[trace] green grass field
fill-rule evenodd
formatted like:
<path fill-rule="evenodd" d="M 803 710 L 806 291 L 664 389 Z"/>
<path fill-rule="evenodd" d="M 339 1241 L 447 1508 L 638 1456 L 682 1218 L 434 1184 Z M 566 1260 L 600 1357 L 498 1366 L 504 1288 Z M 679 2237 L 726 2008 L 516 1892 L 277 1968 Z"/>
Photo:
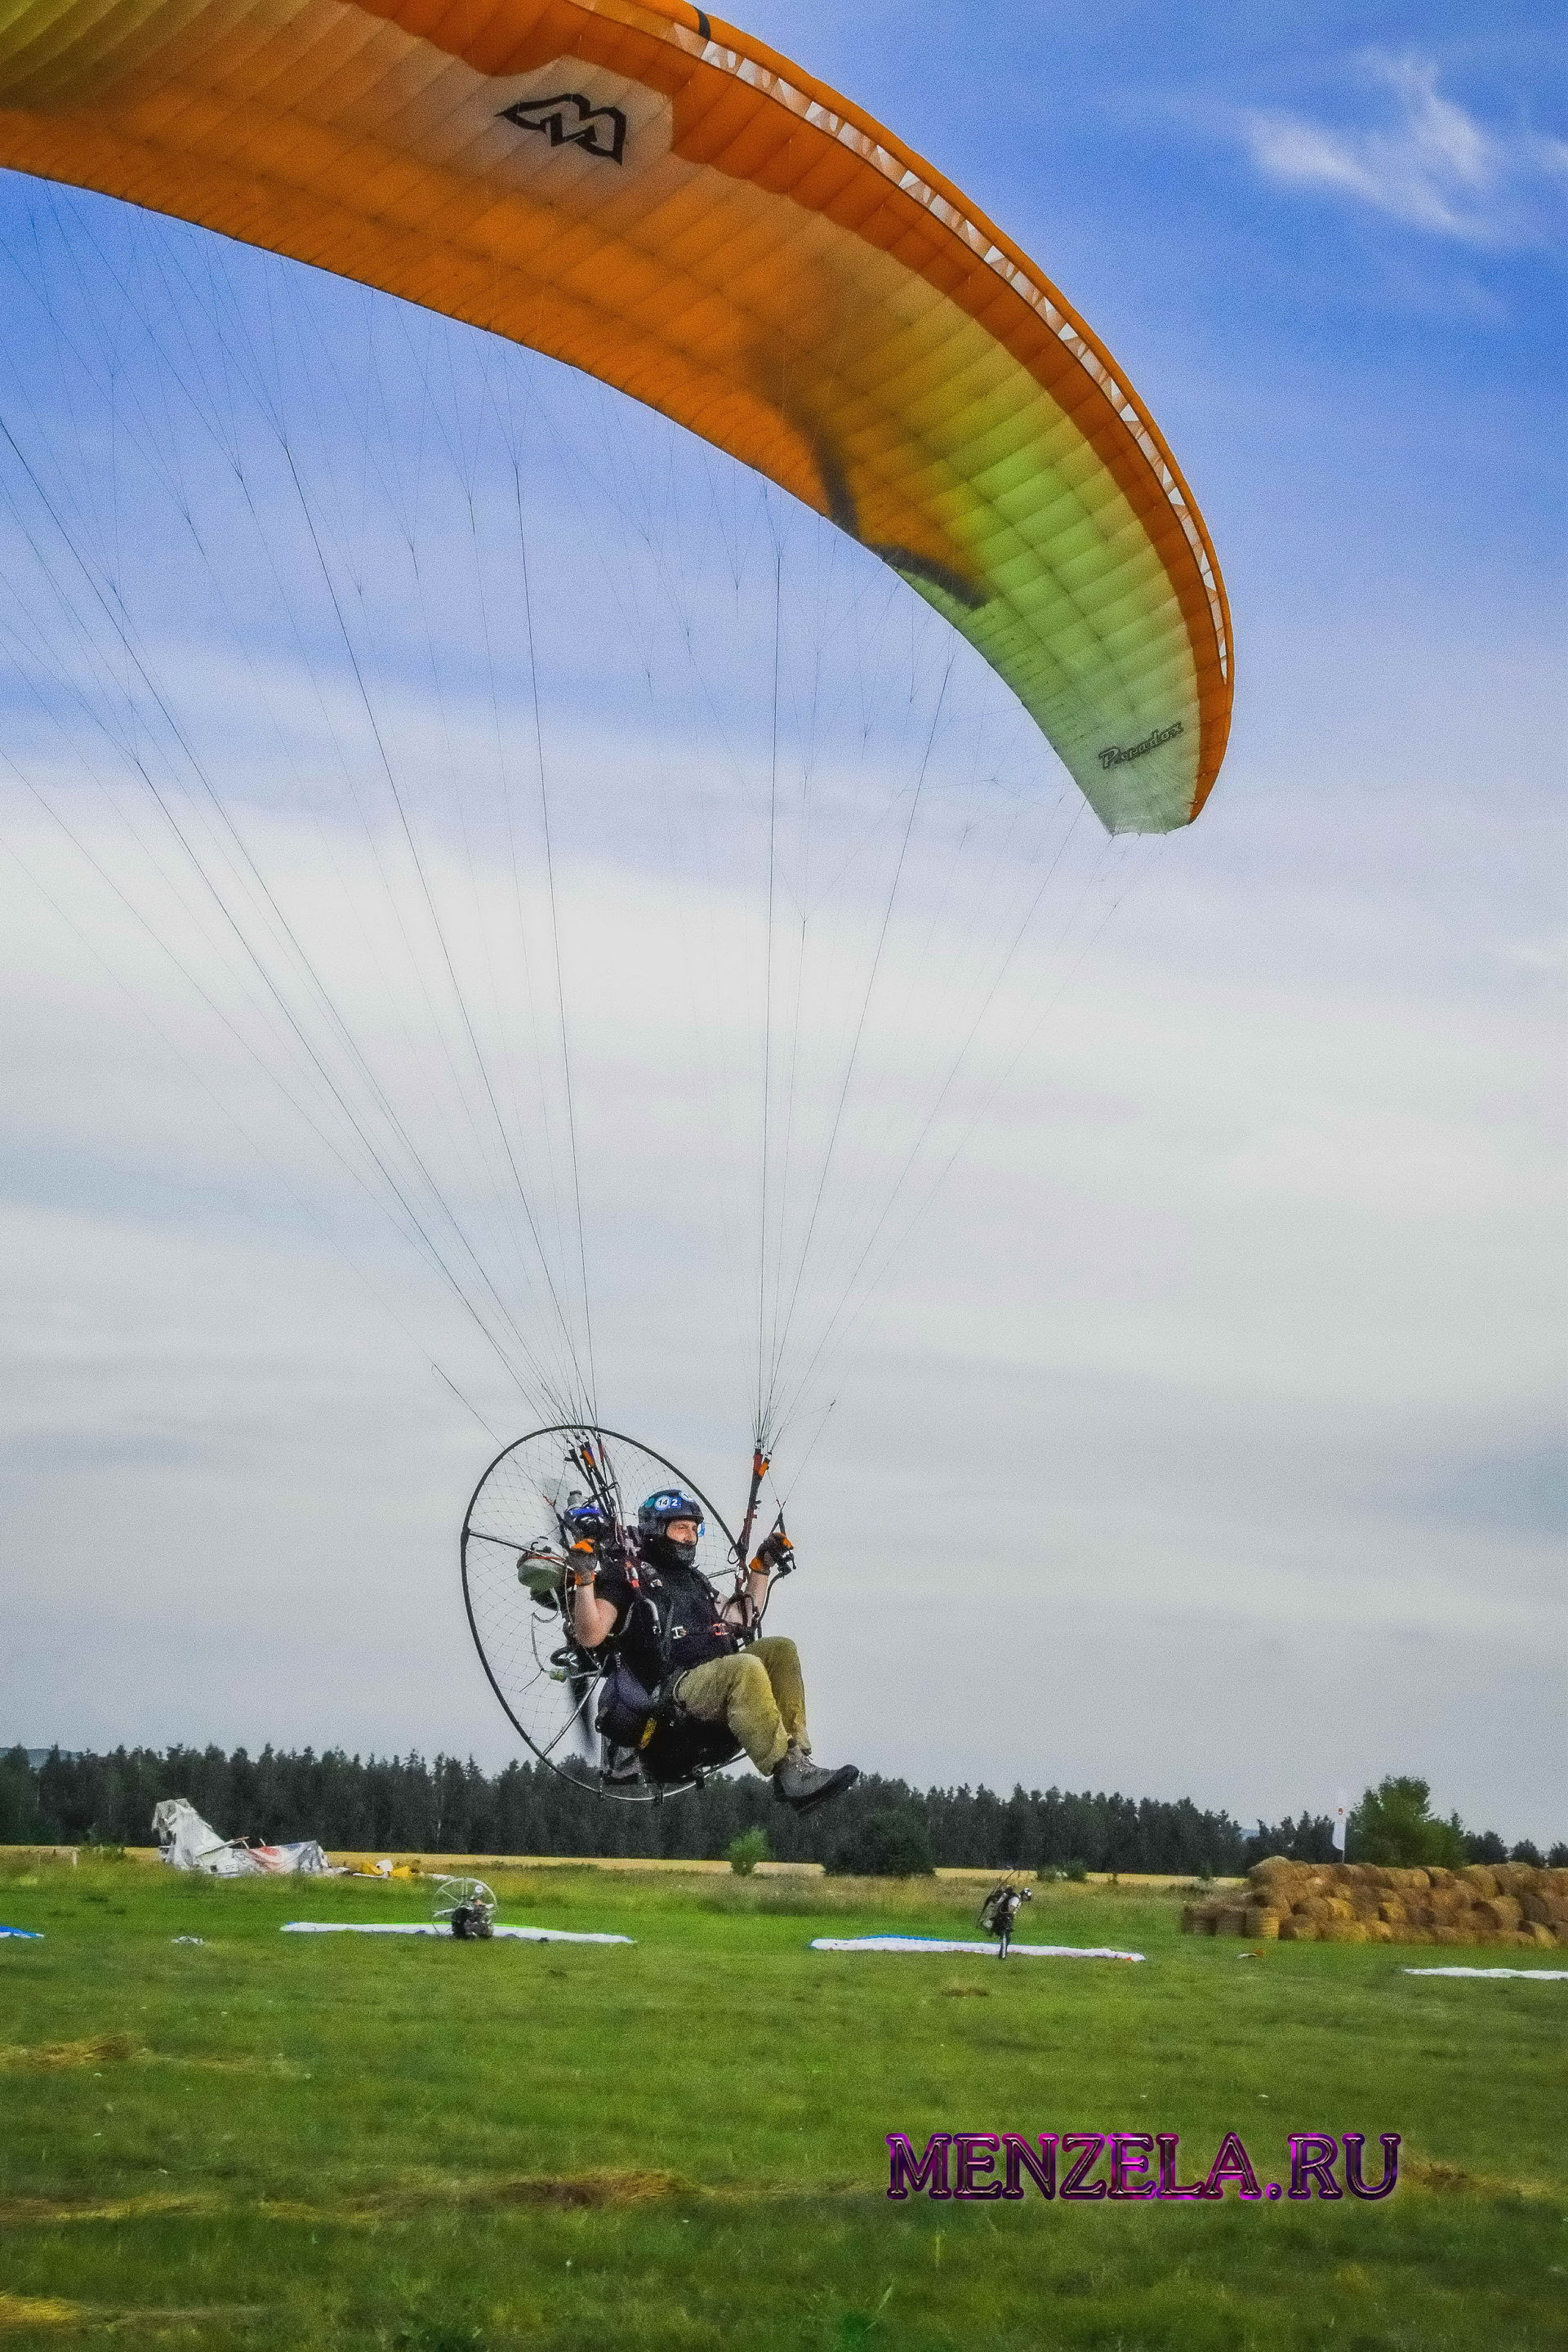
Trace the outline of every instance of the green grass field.
<path fill-rule="evenodd" d="M 0 2332 L 7 2348 L 101 2338 L 210 2347 L 1083 2347 L 1520 2352 L 1568 2341 L 1568 2176 L 1563 2160 L 1566 1985 L 1417 1979 L 1399 1971 L 1447 1955 L 1359 1946 L 1246 1947 L 1177 1934 L 1178 1897 L 1061 1887 L 1025 1914 L 1026 1940 L 1131 1945 L 1146 1966 L 814 1954 L 813 1933 L 963 1932 L 975 1898 L 948 1885 L 630 1879 L 584 1871 L 500 1880 L 503 1919 L 628 1933 L 637 1948 L 279 1936 L 289 1917 L 427 1918 L 428 1890 L 352 1883 L 202 1884 L 132 1863 L 0 1874 L 0 1921 L 45 1930 L 45 1942 L 0 1941 Z M 1215 2203 L 888 2201 L 887 2132 L 1180 2132 L 1188 2179 L 1237 2129 L 1265 2179 L 1283 2179 L 1289 2133 L 1356 2131 L 1403 2135 L 1404 2175 L 1386 2201 Z"/>

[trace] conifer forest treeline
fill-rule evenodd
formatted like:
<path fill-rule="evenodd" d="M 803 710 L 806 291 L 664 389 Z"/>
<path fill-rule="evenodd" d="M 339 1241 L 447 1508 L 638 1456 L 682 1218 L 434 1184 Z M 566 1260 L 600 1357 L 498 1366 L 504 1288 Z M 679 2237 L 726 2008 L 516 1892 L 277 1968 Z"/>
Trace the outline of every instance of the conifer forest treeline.
<path fill-rule="evenodd" d="M 1331 1854 L 1330 1820 L 1307 1814 L 1248 1832 L 1228 1815 L 1193 1804 L 1100 1793 L 967 1788 L 920 1790 L 871 1774 L 829 1809 L 800 1820 L 774 1801 L 770 1785 L 752 1774 L 718 1780 L 656 1806 L 613 1802 L 538 1764 L 513 1763 L 490 1775 L 471 1759 L 351 1757 L 342 1752 L 175 1748 L 47 1755 L 35 1764 L 21 1747 L 0 1755 L 0 1843 L 151 1844 L 153 1808 L 164 1797 L 186 1797 L 222 1835 L 278 1843 L 314 1837 L 332 1850 L 720 1859 L 736 1835 L 760 1826 L 777 1858 L 831 1862 L 872 1816 L 895 1811 L 920 1818 L 936 1864 L 1235 1875 L 1268 1853 L 1319 1861 Z M 1501 1858 L 1503 1842 L 1489 1835 L 1470 1843 Z"/>

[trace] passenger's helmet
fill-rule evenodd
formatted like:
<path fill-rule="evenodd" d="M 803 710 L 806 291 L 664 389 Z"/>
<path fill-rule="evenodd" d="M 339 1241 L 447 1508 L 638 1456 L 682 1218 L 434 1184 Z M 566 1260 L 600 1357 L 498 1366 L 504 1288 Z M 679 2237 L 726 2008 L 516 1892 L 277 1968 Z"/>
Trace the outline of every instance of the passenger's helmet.
<path fill-rule="evenodd" d="M 701 1504 L 682 1490 L 672 1488 L 658 1491 L 647 1497 L 638 1509 L 637 1527 L 643 1547 L 656 1561 L 662 1559 L 689 1567 L 695 1560 L 696 1544 L 675 1544 L 670 1541 L 666 1531 L 672 1522 L 684 1519 L 694 1522 L 700 1537 L 705 1525 Z"/>
<path fill-rule="evenodd" d="M 595 1545 L 612 1533 L 609 1518 L 597 1500 L 577 1497 L 561 1513 L 561 1523 L 566 1541 L 570 1544 L 584 1542 Z"/>

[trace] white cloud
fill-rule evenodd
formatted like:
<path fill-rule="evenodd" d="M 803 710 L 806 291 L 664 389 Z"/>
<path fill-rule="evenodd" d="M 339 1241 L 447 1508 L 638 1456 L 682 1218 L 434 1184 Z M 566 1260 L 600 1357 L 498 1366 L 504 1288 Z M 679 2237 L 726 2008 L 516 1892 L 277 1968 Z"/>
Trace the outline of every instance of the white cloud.
<path fill-rule="evenodd" d="M 1266 175 L 1291 186 L 1347 195 L 1420 228 L 1477 244 L 1530 241 L 1544 184 L 1561 183 L 1568 170 L 1568 143 L 1525 131 L 1504 132 L 1487 126 L 1438 89 L 1438 66 L 1425 58 L 1370 52 L 1360 62 L 1363 79 L 1393 101 L 1393 119 L 1374 126 L 1341 128 L 1278 110 L 1251 111 L 1242 126 L 1252 160 Z"/>

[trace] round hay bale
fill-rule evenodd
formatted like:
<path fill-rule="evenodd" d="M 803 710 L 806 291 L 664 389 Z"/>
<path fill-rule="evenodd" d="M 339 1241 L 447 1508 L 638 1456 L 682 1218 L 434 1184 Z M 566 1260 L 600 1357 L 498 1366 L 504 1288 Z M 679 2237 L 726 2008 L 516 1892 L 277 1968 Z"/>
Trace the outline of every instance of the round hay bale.
<path fill-rule="evenodd" d="M 1342 1923 L 1350 1921 L 1354 1916 L 1352 1905 L 1342 1895 L 1335 1895 L 1323 1899 L 1326 1916 L 1331 1920 Z"/>
<path fill-rule="evenodd" d="M 1403 1898 L 1396 1895 L 1385 1895 L 1380 1901 L 1378 1906 L 1378 1916 L 1384 1922 L 1397 1926 L 1405 1921 L 1405 1907 Z"/>
<path fill-rule="evenodd" d="M 1478 1897 L 1489 1897 L 1495 1895 L 1500 1890 L 1495 1872 L 1490 1868 L 1483 1865 L 1470 1864 L 1463 1867 L 1458 1874 L 1462 1881 L 1470 1886 Z"/>
<path fill-rule="evenodd" d="M 1511 1895 L 1500 1894 L 1479 1904 L 1476 1908 L 1485 1923 L 1501 1931 L 1511 1932 L 1519 1928 L 1523 1916 L 1520 1902 Z"/>
<path fill-rule="evenodd" d="M 1469 1940 L 1468 1937 L 1451 1924 L 1436 1926 L 1431 1931 L 1433 1943 L 1453 1947 L 1462 1946 Z"/>
<path fill-rule="evenodd" d="M 1542 1891 L 1550 1894 L 1568 1895 L 1568 1868 L 1559 1867 L 1547 1867 L 1542 1874 Z"/>
<path fill-rule="evenodd" d="M 1367 1941 L 1381 1943 L 1391 1943 L 1396 1940 L 1396 1930 L 1391 1924 L 1380 1918 L 1374 1918 L 1365 1923 Z"/>
<path fill-rule="evenodd" d="M 1291 1878 L 1301 1866 L 1282 1856 L 1271 1856 L 1264 1859 L 1250 1867 L 1247 1874 L 1251 1885 L 1261 1886 L 1272 1880 Z"/>
<path fill-rule="evenodd" d="M 1276 1907 L 1253 1906 L 1247 1909 L 1244 1915 L 1243 1935 L 1255 1940 L 1276 1940 L 1279 1937 L 1283 1917 L 1288 1916 Z"/>
<path fill-rule="evenodd" d="M 1322 1932 L 1322 1940 L 1339 1943 L 1363 1943 L 1369 1940 L 1364 1924 L 1353 1918 L 1336 1919 L 1329 1923 Z"/>
<path fill-rule="evenodd" d="M 1552 1927 L 1533 1920 L 1528 1927 L 1528 1932 L 1531 1944 L 1542 1948 L 1557 1948 L 1559 1939 Z"/>
<path fill-rule="evenodd" d="M 1318 1923 L 1293 1911 L 1280 1922 L 1279 1939 L 1284 1942 L 1309 1942 L 1321 1939 Z"/>

